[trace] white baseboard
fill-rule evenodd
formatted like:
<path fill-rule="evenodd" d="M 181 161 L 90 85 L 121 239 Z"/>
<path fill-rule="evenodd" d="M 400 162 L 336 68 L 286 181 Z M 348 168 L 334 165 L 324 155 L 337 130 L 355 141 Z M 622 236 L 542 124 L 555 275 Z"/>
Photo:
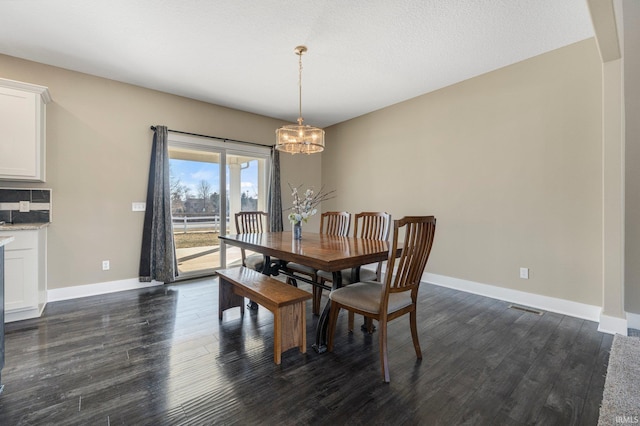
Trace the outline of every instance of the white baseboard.
<path fill-rule="evenodd" d="M 106 282 L 84 285 L 47 290 L 47 301 L 50 302 L 74 299 L 83 297 L 92 296 L 110 293 L 127 290 L 137 289 L 155 286 L 164 284 L 157 281 L 145 282 L 141 282 L 136 278 L 129 279 Z"/>
<path fill-rule="evenodd" d="M 610 316 L 602 314 L 600 317 L 598 331 L 611 334 L 620 334 L 624 336 L 628 336 L 627 323 L 627 319 L 615 317 Z"/>
<path fill-rule="evenodd" d="M 628 328 L 632 328 L 638 330 L 640 330 L 640 314 L 626 313 L 627 318 L 627 322 Z"/>
<path fill-rule="evenodd" d="M 425 273 L 422 278 L 423 281 L 436 285 L 450 288 L 497 299 L 546 311 L 558 313 L 592 321 L 599 322 L 601 307 L 545 296 L 476 282 L 429 273 Z"/>
<path fill-rule="evenodd" d="M 640 329 L 640 315 L 627 313 L 627 319 L 601 315 L 601 308 L 597 306 L 514 290 L 436 274 L 425 273 L 422 278 L 423 282 L 480 295 L 547 311 L 554 312 L 592 321 L 599 322 L 599 330 L 606 333 L 627 335 L 627 327 Z M 162 285 L 162 282 L 155 281 L 140 283 L 137 278 L 47 290 L 47 301 L 51 302 L 74 299 L 84 297 Z"/>
<path fill-rule="evenodd" d="M 24 320 L 26 319 L 37 318 L 42 314 L 42 310 L 38 308 L 26 308 L 28 309 L 9 310 L 5 311 L 5 323 L 7 323 Z"/>

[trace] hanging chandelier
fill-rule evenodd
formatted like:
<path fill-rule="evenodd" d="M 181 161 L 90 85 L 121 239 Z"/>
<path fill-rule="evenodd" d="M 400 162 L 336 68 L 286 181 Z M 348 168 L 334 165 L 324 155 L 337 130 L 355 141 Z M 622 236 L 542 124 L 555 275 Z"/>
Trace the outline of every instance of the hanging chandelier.
<path fill-rule="evenodd" d="M 298 124 L 286 125 L 276 130 L 276 149 L 280 151 L 287 152 L 292 154 L 301 153 L 309 154 L 323 151 L 325 143 L 324 138 L 325 133 L 323 129 L 303 124 L 302 111 L 302 56 L 307 50 L 307 46 L 297 46 L 294 51 L 299 57 L 299 117 L 297 120 Z"/>

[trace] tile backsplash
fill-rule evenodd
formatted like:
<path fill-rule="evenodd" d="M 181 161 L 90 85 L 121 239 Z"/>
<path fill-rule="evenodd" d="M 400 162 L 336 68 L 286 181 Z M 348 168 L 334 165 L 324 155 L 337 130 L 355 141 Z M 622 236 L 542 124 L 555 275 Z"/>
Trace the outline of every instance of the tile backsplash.
<path fill-rule="evenodd" d="M 51 189 L 30 189 L 18 188 L 14 189 L 0 188 L 0 222 L 11 223 L 45 223 L 51 221 Z"/>

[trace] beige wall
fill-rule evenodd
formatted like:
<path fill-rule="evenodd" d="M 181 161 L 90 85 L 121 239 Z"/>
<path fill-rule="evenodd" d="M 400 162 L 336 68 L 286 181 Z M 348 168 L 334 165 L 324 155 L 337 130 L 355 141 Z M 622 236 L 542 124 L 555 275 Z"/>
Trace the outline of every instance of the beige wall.
<path fill-rule="evenodd" d="M 47 183 L 0 182 L 0 187 L 44 187 L 53 189 L 53 222 L 48 231 L 48 287 L 51 289 L 137 278 L 143 213 L 131 211 L 131 202 L 145 200 L 152 135 L 149 125 L 161 124 L 173 129 L 218 136 L 270 145 L 274 143 L 275 129 L 281 125 L 280 121 L 79 73 L 0 55 L 0 77 L 47 86 L 54 101 L 47 106 Z M 320 186 L 321 158 L 282 155 L 283 202 L 288 203 L 290 198 L 287 182 Z M 102 272 L 100 264 L 103 259 L 111 260 L 111 270 Z"/>
<path fill-rule="evenodd" d="M 324 209 L 369 210 L 386 210 L 396 218 L 412 214 L 434 214 L 438 220 L 436 239 L 427 272 L 599 306 L 602 300 L 602 189 L 601 66 L 595 41 L 590 39 L 343 123 L 327 129 L 327 149 L 323 155 L 322 170 L 323 184 L 337 191 L 337 198 L 324 204 Z M 530 280 L 519 279 L 519 267 L 530 267 Z"/>
<path fill-rule="evenodd" d="M 302 156 L 282 155 L 282 183 L 285 208 L 291 200 L 287 184 L 320 187 L 321 178 L 327 189 L 337 189 L 337 198 L 324 203 L 323 210 L 387 210 L 397 218 L 407 214 L 436 214 L 439 227 L 428 272 L 600 306 L 602 297 L 601 68 L 594 40 L 588 40 L 337 125 L 327 129 L 327 148 L 322 155 Z M 150 124 L 164 124 L 175 129 L 270 144 L 279 121 L 95 77 L 0 55 L 0 77 L 49 86 L 54 102 L 48 106 L 48 180 L 45 184 L 1 182 L 0 187 L 52 187 L 54 222 L 49 229 L 49 289 L 135 278 L 138 268 L 142 213 L 131 212 L 131 201 L 144 201 L 151 143 Z M 532 277 L 526 281 L 518 278 L 518 267 L 530 267 Z M 101 259 L 111 259 L 111 271 L 100 271 Z M 316 229 L 319 223 L 316 216 L 306 227 Z"/>
<path fill-rule="evenodd" d="M 622 4 L 623 11 L 624 45 L 623 57 L 624 67 L 625 131 L 625 176 L 626 189 L 625 196 L 626 221 L 625 250 L 625 307 L 628 312 L 640 314 L 640 147 L 640 29 L 638 25 L 640 21 L 640 2 L 636 1 L 625 0 Z"/>

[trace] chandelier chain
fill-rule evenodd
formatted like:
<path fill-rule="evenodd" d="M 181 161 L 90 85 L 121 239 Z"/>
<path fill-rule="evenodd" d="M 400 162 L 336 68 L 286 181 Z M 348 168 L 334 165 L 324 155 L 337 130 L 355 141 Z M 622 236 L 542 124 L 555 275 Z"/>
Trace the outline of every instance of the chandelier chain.
<path fill-rule="evenodd" d="M 302 64 L 302 60 L 303 50 L 299 49 L 297 53 L 299 56 L 299 78 L 298 82 L 299 88 L 299 116 L 298 121 L 299 125 L 302 125 L 303 121 L 302 112 L 302 68 L 303 70 Z"/>

